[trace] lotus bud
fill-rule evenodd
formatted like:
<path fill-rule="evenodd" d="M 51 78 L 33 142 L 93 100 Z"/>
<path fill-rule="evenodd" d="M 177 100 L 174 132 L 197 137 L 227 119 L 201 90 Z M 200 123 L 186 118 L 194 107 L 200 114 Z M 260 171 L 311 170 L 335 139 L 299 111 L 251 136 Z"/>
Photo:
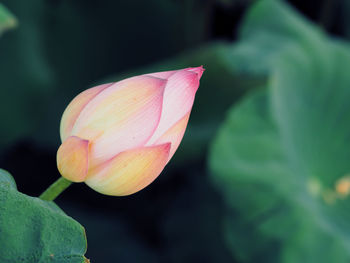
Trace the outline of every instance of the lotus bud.
<path fill-rule="evenodd" d="M 82 92 L 68 105 L 61 119 L 60 133 L 62 143 L 57 152 L 57 161 L 58 169 L 62 176 L 73 182 L 84 182 L 93 189 L 103 194 L 117 196 L 130 195 L 142 189 L 155 180 L 175 153 L 184 135 L 200 79 L 204 70 L 202 67 L 196 67 L 137 76 L 114 83 L 100 85 Z"/>

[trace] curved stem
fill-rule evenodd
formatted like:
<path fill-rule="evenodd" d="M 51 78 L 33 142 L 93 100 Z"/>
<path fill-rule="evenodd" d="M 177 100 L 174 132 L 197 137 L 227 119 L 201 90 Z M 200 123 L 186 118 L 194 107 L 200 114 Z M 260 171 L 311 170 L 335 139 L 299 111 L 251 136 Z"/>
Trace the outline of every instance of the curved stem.
<path fill-rule="evenodd" d="M 61 177 L 57 180 L 44 191 L 39 197 L 40 199 L 48 201 L 52 201 L 59 195 L 67 188 L 73 183 L 63 177 Z"/>

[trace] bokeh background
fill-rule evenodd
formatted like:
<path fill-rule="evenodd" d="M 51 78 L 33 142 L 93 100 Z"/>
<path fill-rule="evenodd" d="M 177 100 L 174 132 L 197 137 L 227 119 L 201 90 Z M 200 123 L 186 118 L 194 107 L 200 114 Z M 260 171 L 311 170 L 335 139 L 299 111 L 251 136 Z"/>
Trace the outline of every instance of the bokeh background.
<path fill-rule="evenodd" d="M 82 90 L 104 82 L 119 80 L 132 75 L 203 65 L 206 69 L 201 81 L 186 135 L 177 153 L 158 179 L 146 189 L 127 197 L 110 197 L 101 195 L 82 184 L 75 184 L 57 199 L 57 205 L 86 228 L 88 243 L 87 257 L 94 262 L 203 262 L 284 262 L 350 262 L 350 203 L 347 197 L 350 189 L 350 108 L 350 2 L 346 0 L 255 0 L 119 0 L 6 0 L 1 2 L 16 18 L 18 24 L 5 32 L 0 26 L 0 167 L 12 172 L 20 192 L 36 197 L 59 176 L 54 156 L 59 145 L 59 122 L 65 107 Z"/>

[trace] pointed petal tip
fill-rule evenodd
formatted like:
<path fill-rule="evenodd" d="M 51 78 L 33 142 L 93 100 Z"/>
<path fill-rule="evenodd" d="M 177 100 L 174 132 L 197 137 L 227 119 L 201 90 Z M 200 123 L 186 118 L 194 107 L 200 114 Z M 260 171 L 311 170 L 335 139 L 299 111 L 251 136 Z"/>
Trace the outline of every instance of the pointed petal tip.
<path fill-rule="evenodd" d="M 200 82 L 201 77 L 204 71 L 199 68 L 192 68 L 189 70 L 182 71 L 188 73 L 183 75 L 183 76 L 192 88 L 193 88 L 194 92 L 196 92 L 198 90 Z M 188 74 L 189 73 L 191 74 Z"/>
<path fill-rule="evenodd" d="M 185 69 L 185 70 L 193 72 L 197 74 L 198 75 L 198 79 L 200 79 L 202 77 L 203 73 L 205 70 L 202 64 L 201 66 L 197 67 L 192 67 Z"/>
<path fill-rule="evenodd" d="M 171 146 L 171 142 L 166 142 L 168 143 L 165 143 L 157 145 L 151 146 L 152 147 L 159 147 L 159 149 L 164 151 L 164 152 L 169 154 L 170 152 Z"/>

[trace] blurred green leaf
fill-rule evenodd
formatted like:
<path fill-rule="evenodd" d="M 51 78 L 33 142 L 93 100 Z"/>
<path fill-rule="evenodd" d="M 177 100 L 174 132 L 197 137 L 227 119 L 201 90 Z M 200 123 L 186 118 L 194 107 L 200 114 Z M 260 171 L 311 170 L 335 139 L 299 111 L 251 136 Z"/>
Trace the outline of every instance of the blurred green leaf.
<path fill-rule="evenodd" d="M 86 262 L 85 254 L 87 245 L 84 228 L 80 224 L 69 217 L 57 206 L 52 202 L 43 201 L 37 198 L 27 196 L 17 191 L 14 181 L 10 174 L 3 170 L 0 170 L 0 248 L 0 262 L 13 263 L 23 262 L 30 263 L 43 263 L 50 262 L 61 263 L 65 262 L 70 263 L 82 263 Z"/>
<path fill-rule="evenodd" d="M 350 49 L 344 44 L 328 39 L 299 15 L 282 2 L 268 0 L 257 3 L 249 13 L 243 26 L 243 43 L 248 44 L 241 57 L 243 70 L 258 73 L 264 72 L 270 77 L 266 88 L 253 92 L 238 105 L 232 108 L 217 137 L 213 142 L 210 157 L 210 166 L 213 173 L 212 179 L 223 194 L 228 205 L 225 220 L 225 233 L 228 244 L 234 254 L 243 262 L 348 262 L 350 258 L 350 201 L 348 196 L 350 165 L 350 119 L 349 114 L 350 86 Z"/>
<path fill-rule="evenodd" d="M 4 5 L 0 3 L 0 36 L 7 30 L 8 30 L 15 27 L 17 25 L 17 21 L 16 19 L 11 13 Z"/>
<path fill-rule="evenodd" d="M 322 30 L 315 25 L 308 21 L 298 13 L 293 11 L 284 1 L 274 0 L 264 0 L 262 1 L 257 1 L 247 13 L 240 29 L 239 36 L 239 41 L 228 55 L 228 58 L 234 57 L 235 61 L 235 71 L 240 72 L 259 74 L 268 74 L 274 62 L 284 50 L 288 46 L 294 43 L 301 43 L 306 46 L 312 47 L 314 43 L 319 41 L 325 36 Z"/>

